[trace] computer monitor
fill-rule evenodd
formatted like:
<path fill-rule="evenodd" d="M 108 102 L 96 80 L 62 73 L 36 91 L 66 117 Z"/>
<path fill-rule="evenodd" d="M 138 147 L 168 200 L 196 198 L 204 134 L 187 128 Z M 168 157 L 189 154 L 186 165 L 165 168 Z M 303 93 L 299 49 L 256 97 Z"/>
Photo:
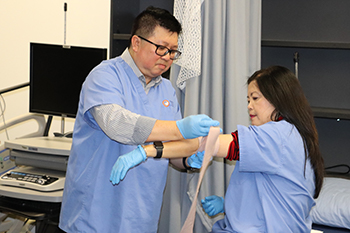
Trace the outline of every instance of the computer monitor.
<path fill-rule="evenodd" d="M 107 58 L 107 48 L 80 47 L 76 46 L 67 46 L 50 44 L 34 43 L 30 43 L 30 112 L 65 117 L 75 117 L 77 112 L 80 92 L 82 84 L 89 73 L 93 68 Z"/>

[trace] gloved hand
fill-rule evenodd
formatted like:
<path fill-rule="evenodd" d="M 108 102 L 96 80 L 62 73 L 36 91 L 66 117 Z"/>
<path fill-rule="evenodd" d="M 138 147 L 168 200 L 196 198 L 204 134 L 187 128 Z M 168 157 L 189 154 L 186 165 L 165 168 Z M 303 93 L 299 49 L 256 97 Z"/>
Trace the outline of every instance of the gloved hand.
<path fill-rule="evenodd" d="M 219 126 L 219 122 L 215 120 L 212 120 L 211 118 L 204 114 L 200 114 L 198 115 L 192 115 L 184 118 L 180 120 L 176 121 L 177 126 L 184 139 L 189 139 L 196 138 L 202 136 L 207 136 L 211 127 L 214 126 Z"/>
<path fill-rule="evenodd" d="M 194 168 L 199 169 L 201 168 L 204 156 L 204 151 L 199 151 L 195 154 L 194 154 L 187 159 L 187 163 L 190 167 Z"/>
<path fill-rule="evenodd" d="M 210 216 L 214 216 L 220 213 L 224 213 L 224 201 L 223 197 L 218 197 L 220 196 L 212 195 L 214 196 L 209 196 L 204 199 L 201 200 L 202 205 L 205 212 Z"/>
<path fill-rule="evenodd" d="M 146 154 L 143 148 L 139 145 L 137 148 L 130 152 L 126 154 L 119 156 L 119 157 L 114 165 L 110 176 L 110 180 L 113 184 L 117 184 L 122 180 L 123 180 L 128 170 L 146 160 Z"/>

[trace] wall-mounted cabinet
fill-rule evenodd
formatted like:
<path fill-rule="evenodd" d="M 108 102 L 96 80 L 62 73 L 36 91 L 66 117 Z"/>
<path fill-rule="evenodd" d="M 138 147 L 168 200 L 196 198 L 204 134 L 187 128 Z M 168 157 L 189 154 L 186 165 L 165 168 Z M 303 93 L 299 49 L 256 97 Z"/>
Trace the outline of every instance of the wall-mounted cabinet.
<path fill-rule="evenodd" d="M 350 136 L 350 53 L 350 32 L 349 28 L 350 16 L 347 11 L 350 7 L 350 0 L 312 0 L 308 1 L 300 0 L 291 1 L 267 0 L 262 2 L 262 31 L 261 54 L 262 67 L 273 65 L 282 65 L 297 73 L 301 84 L 314 113 L 316 125 L 319 133 L 320 148 L 325 160 L 326 167 L 341 164 L 350 164 L 349 154 L 350 148 L 349 140 Z M 300 55 L 296 67 L 294 57 L 296 52 Z"/>
<path fill-rule="evenodd" d="M 130 34 L 133 21 L 139 13 L 146 9 L 149 6 L 153 6 L 162 8 L 167 10 L 172 13 L 173 9 L 174 0 L 127 0 L 129 1 L 121 0 L 111 0 L 111 32 L 110 57 L 119 56 L 125 49 L 129 44 Z"/>
<path fill-rule="evenodd" d="M 346 43 L 297 41 L 282 41 L 262 40 L 262 67 L 266 67 L 270 65 L 276 64 L 285 66 L 294 71 L 297 72 L 299 80 L 314 111 L 315 117 L 320 117 L 350 119 L 350 102 L 349 98 L 350 88 L 350 43 Z M 294 62 L 294 55 L 297 51 L 299 55 L 299 59 L 297 67 Z"/>
<path fill-rule="evenodd" d="M 283 65 L 298 73 L 299 80 L 314 111 L 315 116 L 318 117 L 350 119 L 350 101 L 349 97 L 350 89 L 350 30 L 348 30 L 348 22 L 350 22 L 350 17 L 346 9 L 350 8 L 350 1 L 344 0 L 319 0 L 307 1 L 299 0 L 287 2 L 275 0 L 270 0 L 262 2 L 262 67 L 266 67 L 270 65 Z M 294 55 L 297 51 L 299 55 L 299 60 L 296 67 L 294 61 Z"/>

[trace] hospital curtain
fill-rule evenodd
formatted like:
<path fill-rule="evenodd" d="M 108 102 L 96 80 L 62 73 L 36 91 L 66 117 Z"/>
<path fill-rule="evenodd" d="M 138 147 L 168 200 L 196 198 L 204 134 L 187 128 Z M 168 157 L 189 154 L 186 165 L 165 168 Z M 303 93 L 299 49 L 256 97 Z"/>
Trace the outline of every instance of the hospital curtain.
<path fill-rule="evenodd" d="M 200 72 L 195 71 L 196 67 L 186 67 L 194 77 L 186 77 L 184 82 L 179 82 L 184 72 L 183 66 L 186 66 L 186 62 L 174 64 L 171 69 L 170 79 L 176 88 L 183 115 L 206 114 L 219 121 L 224 133 L 228 134 L 236 130 L 238 124 L 249 125 L 249 117 L 247 111 L 247 90 L 246 81 L 248 77 L 260 68 L 261 14 L 261 0 L 182 0 L 184 8 L 192 5 L 191 3 L 200 1 L 200 11 L 201 27 L 199 39 L 200 49 L 190 49 L 190 53 L 183 53 L 184 56 L 188 56 L 192 53 L 200 52 Z M 165 192 L 158 233 L 179 233 L 192 203 L 191 199 L 195 193 L 199 173 L 183 172 L 170 168 Z M 214 158 L 207 170 L 202 183 L 198 199 L 202 199 L 207 196 L 214 195 L 224 196 L 234 167 L 234 162 L 229 162 L 223 159 Z M 212 219 L 203 213 L 198 200 L 197 213 L 194 229 L 194 233 L 201 233 L 210 232 L 213 222 L 223 218 L 223 214 Z M 197 11 L 190 10 L 191 14 L 186 15 L 195 18 L 193 14 Z M 179 39 L 179 44 L 187 41 Z M 185 29 L 184 23 L 192 22 L 183 22 L 179 19 Z M 174 11 L 177 6 L 175 0 Z M 185 30 L 183 37 L 186 37 Z"/>

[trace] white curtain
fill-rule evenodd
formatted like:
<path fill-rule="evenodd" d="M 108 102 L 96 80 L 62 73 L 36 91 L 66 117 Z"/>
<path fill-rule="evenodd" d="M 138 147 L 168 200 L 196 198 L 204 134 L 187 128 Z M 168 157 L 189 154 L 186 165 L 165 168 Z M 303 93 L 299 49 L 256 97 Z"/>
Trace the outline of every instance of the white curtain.
<path fill-rule="evenodd" d="M 219 121 L 224 133 L 228 134 L 236 130 L 237 124 L 248 125 L 249 121 L 247 110 L 247 92 L 246 81 L 248 77 L 260 68 L 261 15 L 261 0 L 204 0 L 200 7 L 201 21 L 201 35 L 186 41 L 200 40 L 193 44 L 201 44 L 201 50 L 190 50 L 190 54 L 200 52 L 201 66 L 199 76 L 186 77 L 185 85 L 179 85 L 178 79 L 182 78 L 181 70 L 187 62 L 181 62 L 172 66 L 170 78 L 175 87 L 178 83 L 177 90 L 179 102 L 182 106 L 183 116 L 198 114 L 206 114 Z M 195 193 L 199 173 L 182 173 L 170 167 L 164 198 L 158 233 L 179 233 L 186 218 L 191 205 L 191 200 Z M 199 193 L 196 219 L 193 232 L 198 233 L 210 232 L 213 223 L 222 218 L 223 214 L 211 219 L 204 213 L 200 205 L 200 199 L 210 195 L 217 195 L 224 196 L 235 163 L 215 158 L 205 174 Z M 175 0 L 174 13 L 177 6 L 177 1 L 186 2 L 180 6 L 188 7 L 201 0 Z M 192 9 L 191 14 L 183 13 L 184 17 L 191 17 L 195 20 Z M 185 20 L 179 19 L 184 28 Z M 185 38 L 178 41 L 184 44 Z M 187 36 L 184 29 L 183 37 Z"/>

